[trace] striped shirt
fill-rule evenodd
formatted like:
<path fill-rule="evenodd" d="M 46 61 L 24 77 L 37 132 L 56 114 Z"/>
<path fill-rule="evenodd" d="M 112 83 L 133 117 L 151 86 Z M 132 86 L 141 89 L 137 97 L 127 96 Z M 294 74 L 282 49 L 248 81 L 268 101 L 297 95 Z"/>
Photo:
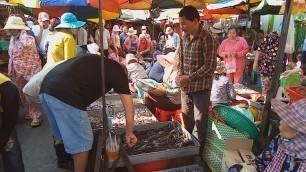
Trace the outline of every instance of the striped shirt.
<path fill-rule="evenodd" d="M 184 75 L 188 75 L 191 81 L 187 87 L 182 87 L 182 90 L 187 93 L 200 91 L 208 89 L 210 90 L 212 85 L 213 79 L 213 75 L 216 65 L 217 49 L 219 45 L 215 39 L 206 31 L 202 29 L 202 25 L 199 25 L 198 31 L 192 39 L 189 34 L 184 36 L 181 42 L 181 52 L 179 64 L 179 70 L 180 74 Z"/>

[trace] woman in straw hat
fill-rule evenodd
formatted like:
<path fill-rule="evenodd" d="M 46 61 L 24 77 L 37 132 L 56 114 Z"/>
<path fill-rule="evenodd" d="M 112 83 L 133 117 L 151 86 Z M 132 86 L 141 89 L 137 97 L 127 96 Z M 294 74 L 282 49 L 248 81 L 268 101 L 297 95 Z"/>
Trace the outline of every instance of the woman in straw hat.
<path fill-rule="evenodd" d="M 41 112 L 33 106 L 27 101 L 25 96 L 22 91 L 22 89 L 34 74 L 38 73 L 41 69 L 41 62 L 36 47 L 35 38 L 27 34 L 27 30 L 30 30 L 25 24 L 20 17 L 12 16 L 9 17 L 4 29 L 9 31 L 12 36 L 10 41 L 9 50 L 8 52 L 10 57 L 9 61 L 8 70 L 8 74 L 16 85 L 19 91 L 22 103 L 24 107 L 27 114 L 25 118 L 33 120 L 31 124 L 32 127 L 36 127 L 40 125 L 39 119 L 41 116 Z"/>
<path fill-rule="evenodd" d="M 124 40 L 123 48 L 125 52 L 125 53 L 129 53 L 130 48 L 132 47 L 136 49 L 137 50 L 138 45 L 139 41 L 138 36 L 135 34 L 137 34 L 137 30 L 133 30 L 135 29 L 132 27 L 130 28 L 129 28 L 127 33 L 128 37 L 129 38 L 126 38 L 125 42 Z"/>
<path fill-rule="evenodd" d="M 164 68 L 165 66 L 165 70 L 163 78 L 163 83 L 161 84 L 157 84 L 155 85 L 156 89 L 151 92 L 148 93 L 145 97 L 145 104 L 152 113 L 155 114 L 155 111 L 156 107 L 157 107 L 163 110 L 175 110 L 180 109 L 181 105 L 181 95 L 179 86 L 176 85 L 175 79 L 177 75 L 178 56 L 175 52 L 171 52 L 166 55 L 159 55 L 157 56 L 157 60 Z"/>
<path fill-rule="evenodd" d="M 217 67 L 215 71 L 214 72 L 214 78 L 211 93 L 210 100 L 213 105 L 216 104 L 222 104 L 227 105 L 233 100 L 236 98 L 236 92 L 230 79 L 226 76 L 225 72 L 224 63 L 221 59 L 217 58 Z"/>
<path fill-rule="evenodd" d="M 50 40 L 47 55 L 47 62 L 45 66 L 47 66 L 63 60 L 66 60 L 75 57 L 77 52 L 76 44 L 76 40 L 74 38 L 77 34 L 78 28 L 82 27 L 85 23 L 86 22 L 78 21 L 73 13 L 64 13 L 61 17 L 61 23 L 57 26 L 54 28 L 58 30 L 52 37 L 52 40 Z"/>
<path fill-rule="evenodd" d="M 294 102 L 291 106 L 280 101 L 281 100 L 272 99 L 271 103 L 274 110 L 278 115 L 281 119 L 279 129 L 281 134 L 271 142 L 268 148 L 264 150 L 262 154 L 255 158 L 255 163 L 252 171 L 267 172 L 306 172 L 306 98 L 305 98 L 298 101 Z M 237 172 L 242 171 L 250 167 L 243 164 L 237 164 L 232 166 L 229 171 L 233 172 Z"/>

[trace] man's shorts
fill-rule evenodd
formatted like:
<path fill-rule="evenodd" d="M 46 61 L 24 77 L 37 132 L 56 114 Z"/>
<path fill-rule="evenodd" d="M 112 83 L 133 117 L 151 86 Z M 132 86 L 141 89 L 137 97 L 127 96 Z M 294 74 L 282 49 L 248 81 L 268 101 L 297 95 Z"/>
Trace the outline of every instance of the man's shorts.
<path fill-rule="evenodd" d="M 70 154 L 74 154 L 83 152 L 91 150 L 93 142 L 93 135 L 90 123 L 87 112 L 76 108 L 65 103 L 61 101 L 56 98 L 45 93 L 41 93 L 39 96 L 42 103 L 43 108 L 48 118 L 54 138 L 59 141 L 63 141 L 65 148 L 66 152 Z"/>

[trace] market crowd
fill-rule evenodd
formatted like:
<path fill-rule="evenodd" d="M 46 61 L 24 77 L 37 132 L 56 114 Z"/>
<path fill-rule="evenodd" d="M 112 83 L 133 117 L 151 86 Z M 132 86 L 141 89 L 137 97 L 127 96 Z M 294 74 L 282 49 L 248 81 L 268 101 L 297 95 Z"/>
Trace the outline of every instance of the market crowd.
<path fill-rule="evenodd" d="M 0 86 L 2 113 L 2 122 L 0 130 L 0 148 L 3 153 L 4 170 L 17 172 L 24 171 L 21 152 L 14 128 L 17 122 L 20 99 L 26 113 L 24 118 L 32 120 L 31 127 L 38 127 L 42 124 L 41 117 L 44 113 L 48 118 L 54 139 L 54 146 L 60 168 L 73 168 L 77 171 L 85 171 L 88 160 L 88 152 L 92 149 L 93 135 L 86 111 L 86 107 L 102 96 L 102 84 L 106 84 L 106 92 L 112 90 L 118 93 L 126 111 L 126 141 L 129 146 L 135 146 L 137 139 L 133 132 L 134 110 L 132 95 L 138 96 L 144 99 L 144 103 L 154 115 L 158 109 L 171 111 L 176 110 L 181 110 L 185 128 L 197 138 L 201 144 L 200 153 L 203 149 L 205 144 L 209 106 L 217 104 L 229 106 L 236 97 L 234 85 L 249 82 L 256 82 L 252 79 L 247 81 L 248 76 L 247 67 L 258 74 L 257 82 L 261 85 L 262 95 L 266 96 L 270 89 L 276 60 L 282 26 L 276 31 L 266 34 L 261 30 L 256 31 L 247 27 L 225 26 L 221 23 L 216 23 L 206 29 L 201 23 L 197 9 L 191 6 L 186 6 L 179 12 L 180 26 L 180 32 L 171 23 L 162 29 L 157 38 L 153 38 L 148 26 L 137 27 L 129 25 L 114 25 L 110 28 L 105 28 L 106 22 L 102 22 L 102 40 L 100 40 L 100 31 L 95 24 L 79 21 L 72 13 L 65 13 L 59 18 L 50 18 L 48 14 L 44 12 L 39 13 L 37 20 L 33 17 L 26 18 L 22 15 L 16 14 L 9 17 L 2 29 L 11 35 L 9 49 L 8 77 L 0 73 Z M 281 140 L 283 154 L 277 154 L 278 159 L 270 159 L 271 164 L 264 162 L 264 166 L 271 171 L 282 157 L 289 154 L 290 160 L 298 172 L 306 169 L 305 144 L 305 130 L 294 128 L 298 125 L 305 126 L 305 119 L 300 117 L 294 118 L 301 121 L 292 124 L 286 117 L 279 115 L 284 119 L 281 125 L 290 129 L 291 133 L 289 140 L 298 137 L 299 148 L 300 152 L 296 158 L 286 151 L 287 142 Z M 292 52 L 288 52 L 282 64 L 285 70 L 287 59 L 298 71 L 305 70 L 305 57 L 303 56 L 293 65 Z M 155 81 L 155 89 L 143 94 L 143 87 L 136 83 L 142 79 L 150 79 Z M 14 155 L 6 155 L 13 149 L 19 150 L 16 156 L 20 159 L 11 163 L 4 161 Z M 105 66 L 105 83 L 101 83 L 101 52 L 104 56 Z M 255 57 L 251 66 L 247 63 L 246 56 L 251 54 Z M 305 104 L 300 103 L 296 105 L 303 110 L 305 118 Z M 291 144 L 289 151 L 294 151 Z M 261 167 L 258 171 L 265 171 Z"/>

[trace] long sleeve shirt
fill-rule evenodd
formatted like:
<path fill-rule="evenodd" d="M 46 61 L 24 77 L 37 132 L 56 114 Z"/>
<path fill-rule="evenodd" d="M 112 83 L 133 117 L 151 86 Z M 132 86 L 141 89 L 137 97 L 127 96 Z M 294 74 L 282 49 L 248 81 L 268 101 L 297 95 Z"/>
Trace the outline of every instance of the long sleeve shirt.
<path fill-rule="evenodd" d="M 225 56 L 226 53 L 228 52 L 233 53 L 237 53 L 236 62 L 236 68 L 239 69 L 244 69 L 245 65 L 245 55 L 248 53 L 249 49 L 247 41 L 242 37 L 237 37 L 235 41 L 233 42 L 228 39 L 230 38 L 228 38 L 223 41 L 222 42 L 219 48 L 219 56 L 223 57 L 224 61 L 227 62 L 231 61 L 232 59 L 232 57 Z"/>
<path fill-rule="evenodd" d="M 212 85 L 213 77 L 213 73 L 216 67 L 216 61 L 218 44 L 216 40 L 206 31 L 202 29 L 202 25 L 200 25 L 197 32 L 195 36 L 191 39 L 190 35 L 184 35 L 182 40 L 181 49 L 180 48 L 181 53 L 179 63 L 179 75 L 187 75 L 191 80 L 187 87 L 182 87 L 182 90 L 187 93 L 199 91 L 208 89 L 210 90 Z"/>
<path fill-rule="evenodd" d="M 214 79 L 213 82 L 211 93 L 210 101 L 213 103 L 230 103 L 230 101 L 235 99 L 236 97 L 236 92 L 231 81 L 228 77 L 224 76 L 220 76 L 218 80 Z"/>
<path fill-rule="evenodd" d="M 164 45 L 168 48 L 174 48 L 175 50 L 179 50 L 180 46 L 180 38 L 178 34 L 177 33 L 173 33 L 173 35 L 167 35 L 166 40 L 166 45 Z"/>

